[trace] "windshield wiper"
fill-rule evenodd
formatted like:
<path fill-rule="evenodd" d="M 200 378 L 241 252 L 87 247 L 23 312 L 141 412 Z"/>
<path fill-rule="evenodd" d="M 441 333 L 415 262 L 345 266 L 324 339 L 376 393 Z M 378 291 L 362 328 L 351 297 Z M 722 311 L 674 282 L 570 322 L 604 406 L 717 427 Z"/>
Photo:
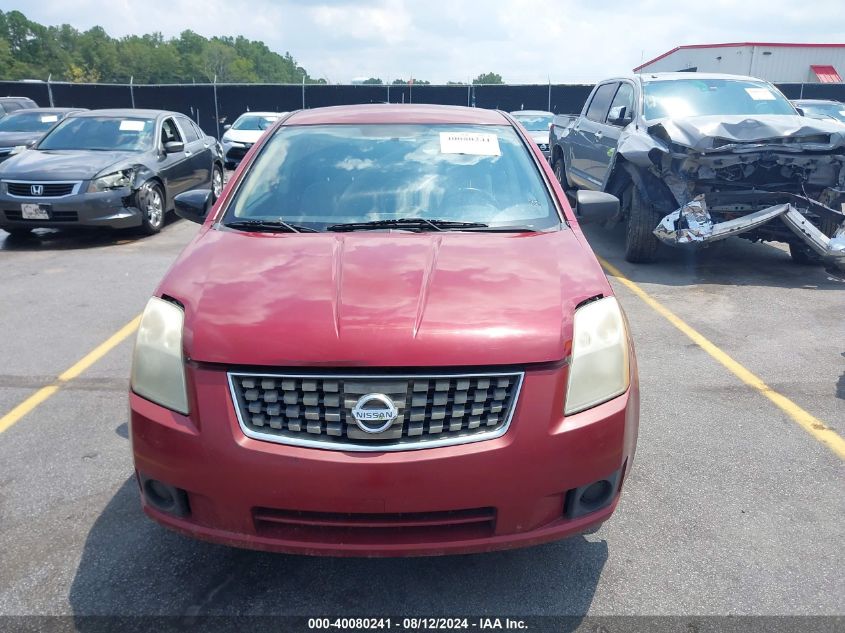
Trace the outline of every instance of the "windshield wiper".
<path fill-rule="evenodd" d="M 265 220 L 251 219 L 249 220 L 236 220 L 223 223 L 223 225 L 229 228 L 240 229 L 255 231 L 281 232 L 304 233 L 302 232 L 314 233 L 319 232 L 314 228 L 291 224 L 278 219 L 271 219 Z"/>
<path fill-rule="evenodd" d="M 453 229 L 479 229 L 488 228 L 487 224 L 476 222 L 468 222 L 408 217 L 410 218 L 403 218 L 334 224 L 326 227 L 326 231 L 346 231 L 367 230 L 383 228 L 398 228 L 441 231 Z"/>

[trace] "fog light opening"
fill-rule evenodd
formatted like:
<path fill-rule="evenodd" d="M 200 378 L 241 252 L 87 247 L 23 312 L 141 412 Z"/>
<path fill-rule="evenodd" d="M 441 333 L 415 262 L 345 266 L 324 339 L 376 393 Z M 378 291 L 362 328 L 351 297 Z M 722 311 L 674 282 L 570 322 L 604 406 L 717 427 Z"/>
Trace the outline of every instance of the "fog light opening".
<path fill-rule="evenodd" d="M 187 517 L 190 513 L 188 498 L 186 491 L 158 480 L 140 475 L 142 493 L 148 505 L 158 511 L 181 517 Z"/>
<path fill-rule="evenodd" d="M 578 488 L 572 489 L 567 492 L 564 511 L 565 516 L 571 519 L 577 518 L 602 509 L 611 504 L 619 489 L 622 472 L 621 469 L 606 477 Z"/>
<path fill-rule="evenodd" d="M 590 508 L 597 508 L 604 504 L 612 493 L 612 484 L 607 480 L 602 480 L 589 485 L 581 494 L 579 502 L 585 509 Z"/>
<path fill-rule="evenodd" d="M 170 488 L 159 481 L 150 479 L 145 482 L 145 494 L 149 502 L 158 509 L 165 511 L 171 511 L 175 504 L 175 497 Z"/>

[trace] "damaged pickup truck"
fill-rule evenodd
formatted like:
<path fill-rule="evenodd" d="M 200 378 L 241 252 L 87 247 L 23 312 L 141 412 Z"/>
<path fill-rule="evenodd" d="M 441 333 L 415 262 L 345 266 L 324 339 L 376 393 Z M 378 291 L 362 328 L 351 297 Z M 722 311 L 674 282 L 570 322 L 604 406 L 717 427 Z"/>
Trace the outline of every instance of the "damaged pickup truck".
<path fill-rule="evenodd" d="M 621 198 L 620 212 L 606 219 L 609 226 L 626 220 L 625 258 L 633 262 L 653 262 L 660 242 L 673 246 L 704 246 L 731 236 L 788 243 L 793 260 L 801 264 L 820 263 L 845 271 L 845 129 L 834 123 L 802 117 L 782 94 L 769 83 L 748 77 L 693 73 L 658 73 L 603 81 L 596 85 L 579 116 L 556 116 L 551 129 L 551 165 L 565 190 L 583 189 L 604 191 Z"/>
<path fill-rule="evenodd" d="M 157 233 L 164 225 L 166 213 L 174 208 L 174 196 L 187 190 L 207 189 L 215 200 L 223 190 L 223 162 L 221 148 L 216 139 L 207 135 L 187 116 L 175 112 L 127 109 L 123 110 L 97 110 L 72 114 L 53 127 L 34 147 L 16 154 L 0 165 L 0 228 L 14 235 L 25 234 L 36 228 L 66 228 L 79 226 L 119 228 L 139 227 L 146 233 Z"/>

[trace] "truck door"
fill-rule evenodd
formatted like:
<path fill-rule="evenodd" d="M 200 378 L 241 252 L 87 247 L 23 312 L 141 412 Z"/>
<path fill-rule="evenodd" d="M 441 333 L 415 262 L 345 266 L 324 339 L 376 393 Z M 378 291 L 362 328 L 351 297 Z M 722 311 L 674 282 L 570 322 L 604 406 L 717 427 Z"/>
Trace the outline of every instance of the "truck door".
<path fill-rule="evenodd" d="M 575 123 L 572 131 L 571 152 L 569 174 L 576 185 L 590 189 L 599 189 L 602 184 L 601 179 L 596 177 L 598 171 L 597 158 L 599 150 L 596 146 L 600 142 L 603 135 L 603 129 L 610 104 L 619 86 L 619 82 L 607 82 L 597 87 L 585 112 Z"/>
<path fill-rule="evenodd" d="M 599 125 L 595 135 L 594 160 L 591 166 L 590 176 L 592 181 L 602 183 L 602 190 L 609 174 L 609 169 L 617 148 L 622 130 L 634 119 L 635 95 L 633 84 L 622 81 L 619 86 L 611 103 L 604 124 Z"/>

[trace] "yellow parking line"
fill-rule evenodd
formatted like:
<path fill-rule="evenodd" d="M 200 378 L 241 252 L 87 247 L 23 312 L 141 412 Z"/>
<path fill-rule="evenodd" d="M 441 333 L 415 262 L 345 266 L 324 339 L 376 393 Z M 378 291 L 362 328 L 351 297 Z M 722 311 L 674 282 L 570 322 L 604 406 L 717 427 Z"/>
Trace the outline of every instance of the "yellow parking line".
<path fill-rule="evenodd" d="M 76 363 L 59 375 L 55 383 L 41 388 L 0 418 L 0 434 L 5 431 L 57 392 L 63 384 L 79 376 L 134 332 L 140 323 L 141 315 L 140 314 L 87 354 Z"/>
<path fill-rule="evenodd" d="M 845 459 L 845 440 L 838 433 L 785 396 L 773 390 L 761 379 L 734 359 L 660 303 L 629 279 L 618 269 L 599 256 L 600 262 L 607 272 L 613 276 L 651 308 L 663 317 L 744 383 L 762 394 L 800 426 L 842 459 Z"/>

